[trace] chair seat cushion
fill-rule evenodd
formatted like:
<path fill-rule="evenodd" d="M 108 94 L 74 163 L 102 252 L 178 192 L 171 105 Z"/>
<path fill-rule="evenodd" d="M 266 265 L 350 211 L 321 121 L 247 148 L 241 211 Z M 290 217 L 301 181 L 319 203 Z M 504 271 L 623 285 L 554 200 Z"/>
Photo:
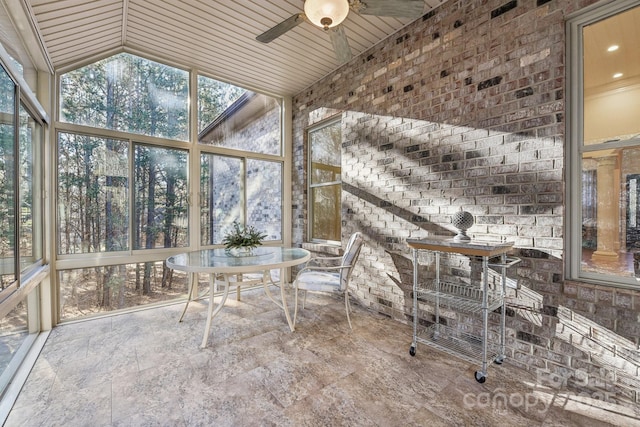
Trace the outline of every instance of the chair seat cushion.
<path fill-rule="evenodd" d="M 300 274 L 297 279 L 297 285 L 299 289 L 312 291 L 331 292 L 341 292 L 340 285 L 340 274 L 336 272 L 314 271 L 307 271 Z"/>

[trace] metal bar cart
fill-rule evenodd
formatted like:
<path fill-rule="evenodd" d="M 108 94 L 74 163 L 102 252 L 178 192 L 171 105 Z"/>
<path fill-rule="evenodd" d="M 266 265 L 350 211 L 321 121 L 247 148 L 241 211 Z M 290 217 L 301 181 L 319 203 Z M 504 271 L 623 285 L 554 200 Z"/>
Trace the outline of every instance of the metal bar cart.
<path fill-rule="evenodd" d="M 505 317 L 506 313 L 504 301 L 507 279 L 505 270 L 521 261 L 518 257 L 508 257 L 507 252 L 512 248 L 513 243 L 507 242 L 457 241 L 449 237 L 436 236 L 423 239 L 408 239 L 407 243 L 412 248 L 413 258 L 413 339 L 410 349 L 410 354 L 415 357 L 418 341 L 473 363 L 481 359 L 481 369 L 475 372 L 475 379 L 483 384 L 487 377 L 487 361 L 491 352 L 494 363 L 501 364 L 505 358 Z M 440 267 L 440 259 L 442 253 L 455 253 L 471 257 L 480 257 L 482 262 L 481 282 L 479 286 L 460 283 L 441 282 Z M 455 310 L 475 314 L 482 314 L 482 332 L 480 337 L 440 324 L 440 305 L 445 305 Z M 435 279 L 431 282 L 421 284 L 418 275 L 419 251 L 432 251 L 435 255 Z M 500 333 L 500 340 L 498 348 L 488 341 L 488 313 L 495 310 L 501 306 Z M 420 332 L 418 327 L 419 301 L 428 301 L 434 304 L 435 323 Z M 500 270 L 500 284 L 491 288 L 489 284 L 489 268 Z"/>

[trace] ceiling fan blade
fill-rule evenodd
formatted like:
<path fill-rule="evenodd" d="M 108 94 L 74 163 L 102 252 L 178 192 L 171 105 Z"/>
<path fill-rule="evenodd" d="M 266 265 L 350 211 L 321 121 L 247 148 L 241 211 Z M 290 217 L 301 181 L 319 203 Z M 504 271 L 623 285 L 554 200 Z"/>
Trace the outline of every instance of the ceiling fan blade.
<path fill-rule="evenodd" d="M 359 14 L 366 15 L 370 15 L 396 17 L 419 17 L 424 11 L 424 0 L 356 0 L 351 3 L 354 3 L 354 8 Z"/>
<path fill-rule="evenodd" d="M 298 14 L 295 14 L 263 33 L 256 37 L 256 40 L 263 43 L 268 43 L 274 40 L 288 31 L 294 28 L 306 20 L 305 16 L 302 12 Z"/>
<path fill-rule="evenodd" d="M 340 64 L 346 63 L 348 61 L 353 57 L 346 34 L 343 25 L 339 25 L 328 30 L 335 53 L 336 57 Z"/>

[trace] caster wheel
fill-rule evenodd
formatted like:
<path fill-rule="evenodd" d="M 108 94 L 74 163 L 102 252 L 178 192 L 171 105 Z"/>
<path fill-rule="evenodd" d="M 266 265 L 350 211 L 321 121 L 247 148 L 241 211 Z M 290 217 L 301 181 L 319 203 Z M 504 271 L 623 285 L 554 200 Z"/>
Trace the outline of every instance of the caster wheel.
<path fill-rule="evenodd" d="M 412 356 L 415 356 L 416 352 L 416 350 L 415 346 L 412 345 L 409 350 L 409 354 Z"/>
<path fill-rule="evenodd" d="M 481 371 L 476 371 L 475 373 L 475 377 L 476 381 L 480 383 L 484 383 L 486 380 L 486 376 L 485 374 L 480 372 Z"/>
<path fill-rule="evenodd" d="M 494 361 L 494 363 L 500 365 L 504 362 L 505 358 L 505 356 L 500 355 L 502 356 L 497 356 Z"/>

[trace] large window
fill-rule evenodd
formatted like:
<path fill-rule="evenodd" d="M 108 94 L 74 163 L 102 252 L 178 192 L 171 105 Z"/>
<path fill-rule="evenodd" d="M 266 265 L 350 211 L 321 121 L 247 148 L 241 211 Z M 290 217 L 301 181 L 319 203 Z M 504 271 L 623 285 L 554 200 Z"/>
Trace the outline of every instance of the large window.
<path fill-rule="evenodd" d="M 129 160 L 131 145 L 128 141 L 60 132 L 58 138 L 58 241 L 60 254 L 125 251 L 129 249 L 147 249 L 187 246 L 187 151 L 134 144 L 134 209 L 129 202 L 130 194 L 129 178 L 131 174 Z M 133 218 L 133 234 L 129 233 L 129 218 Z"/>
<path fill-rule="evenodd" d="M 57 125 L 57 274 L 59 286 L 59 319 L 70 319 L 92 313 L 124 308 L 174 298 L 184 293 L 186 286 L 185 278 L 176 278 L 163 262 L 167 255 L 163 250 L 189 247 L 189 192 L 188 188 L 189 140 L 189 72 L 132 55 L 122 53 L 60 75 L 59 118 Z"/>
<path fill-rule="evenodd" d="M 0 67 L 0 89 L 2 93 L 0 100 L 0 287 L 4 289 L 17 282 L 21 275 L 25 275 L 34 267 L 40 264 L 43 256 L 42 176 L 42 124 L 34 118 L 22 102 L 16 102 L 18 98 L 17 86 L 4 69 Z"/>
<path fill-rule="evenodd" d="M 640 19 L 640 1 L 613 2 L 582 15 L 569 23 L 572 79 L 580 85 L 571 85 L 570 109 L 569 150 L 568 181 L 570 188 L 567 220 L 569 233 L 569 277 L 624 286 L 636 286 L 640 276 L 640 120 L 640 37 L 636 26 Z"/>
<path fill-rule="evenodd" d="M 19 118 L 19 180 L 20 192 L 18 230 L 20 246 L 20 270 L 24 274 L 41 262 L 43 255 L 43 204 L 42 200 L 43 168 L 42 150 L 43 146 L 43 127 L 39 124 L 21 103 Z"/>
<path fill-rule="evenodd" d="M 18 367 L 34 342 L 40 329 L 39 284 L 45 274 L 43 263 L 43 160 L 42 156 L 44 115 L 19 73 L 10 64 L 15 65 L 0 46 L 0 395 L 4 394 L 13 380 Z"/>
<path fill-rule="evenodd" d="M 200 157 L 200 221 L 202 245 L 220 245 L 226 233 L 231 230 L 233 222 L 253 226 L 267 235 L 266 241 L 282 241 L 283 181 L 281 103 L 274 98 L 219 83 L 202 76 L 198 76 L 198 115 L 199 129 L 198 142 L 203 152 Z"/>
<path fill-rule="evenodd" d="M 122 251 L 130 248 L 128 239 L 129 229 L 129 149 L 127 141 L 65 132 L 59 132 L 58 140 L 58 254 Z"/>
<path fill-rule="evenodd" d="M 223 156 L 212 154 L 201 154 L 201 178 L 200 182 L 201 206 L 200 212 L 202 236 L 201 245 L 221 244 L 224 237 L 232 228 L 233 222 L 253 226 L 267 235 L 265 241 L 280 241 L 282 237 L 282 206 L 283 200 L 282 175 L 283 171 L 281 162 Z"/>
<path fill-rule="evenodd" d="M 126 53 L 122 53 L 62 75 L 60 82 L 60 120 L 64 122 L 158 137 L 187 141 L 189 137 L 189 117 L 188 112 L 189 72 L 181 70 Z"/>
<path fill-rule="evenodd" d="M 163 263 L 170 254 L 219 245 L 234 221 L 254 226 L 268 235 L 269 244 L 282 244 L 283 177 L 281 101 L 200 75 L 195 88 L 188 86 L 194 80 L 188 72 L 128 54 L 119 54 L 60 75 L 59 120 L 56 124 L 57 150 L 57 251 L 56 270 L 58 283 L 59 319 L 67 320 L 94 313 L 161 301 L 185 295 L 187 276 L 176 274 Z M 200 221 L 189 223 L 191 206 L 198 209 Z M 188 125 L 197 121 L 197 134 L 191 132 Z"/>
<path fill-rule="evenodd" d="M 251 92 L 244 92 L 223 111 L 216 116 L 212 121 L 199 132 L 199 143 L 207 145 L 269 155 L 279 156 L 282 152 L 281 129 L 281 112 L 280 103 L 274 98 Z M 220 111 L 220 106 L 211 105 L 212 111 Z M 229 91 L 233 94 L 237 94 L 237 88 L 229 87 Z M 211 104 L 208 95 L 201 102 Z M 202 121 L 203 114 L 200 113 L 198 122 Z"/>
<path fill-rule="evenodd" d="M 310 159 L 309 172 L 309 223 L 311 240 L 337 242 L 341 241 L 341 149 L 342 143 L 341 120 L 337 118 L 308 130 L 309 157 Z"/>
<path fill-rule="evenodd" d="M 0 88 L 2 95 L 0 99 L 0 222 L 0 276 L 2 280 L 2 289 L 15 281 L 16 263 L 17 256 L 16 215 L 17 210 L 16 201 L 17 186 L 15 174 L 17 153 L 15 140 L 17 130 L 15 125 L 16 107 L 16 85 L 3 68 L 0 72 Z"/>

